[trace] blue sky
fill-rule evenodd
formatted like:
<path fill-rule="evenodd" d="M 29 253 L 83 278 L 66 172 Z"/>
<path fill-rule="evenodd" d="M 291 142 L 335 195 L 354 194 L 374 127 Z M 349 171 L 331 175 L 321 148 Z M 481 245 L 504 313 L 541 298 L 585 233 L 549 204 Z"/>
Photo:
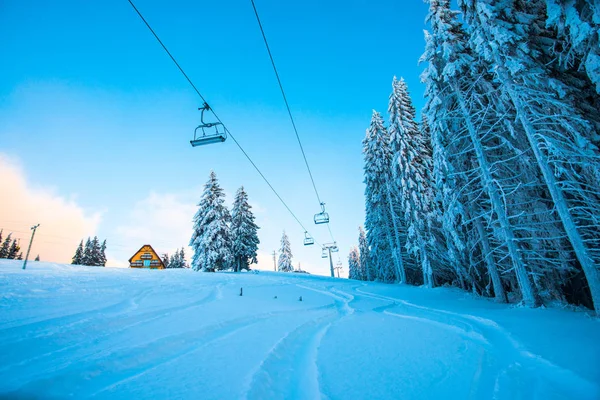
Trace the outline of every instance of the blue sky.
<path fill-rule="evenodd" d="M 266 254 L 278 248 L 282 229 L 290 235 L 295 260 L 313 272 L 327 274 L 328 266 L 316 246 L 305 248 L 301 245 L 302 231 L 231 140 L 220 145 L 192 148 L 188 143 L 199 120 L 200 100 L 125 0 L 34 2 L 10 0 L 0 3 L 0 53 L 3 59 L 0 84 L 0 153 L 17 163 L 31 190 L 41 189 L 78 207 L 85 215 L 98 217 L 90 233 L 108 239 L 111 258 L 123 262 L 146 241 L 162 252 L 187 244 L 194 208 L 210 170 L 215 171 L 230 197 L 241 184 L 245 186 L 257 212 L 263 267 Z M 256 4 L 321 195 L 331 215 L 331 224 L 345 267 L 348 250 L 357 242 L 357 228 L 364 220 L 361 143 L 373 108 L 385 113 L 393 75 L 405 77 L 418 110 L 423 103 L 418 60 L 424 48 L 423 32 L 427 5 L 420 1 L 307 1 L 297 2 L 256 0 Z M 160 1 L 139 0 L 135 3 L 192 79 L 192 80 L 287 203 L 320 242 L 329 241 L 326 227 L 311 224 L 318 206 L 249 1 Z M 72 251 L 84 232 L 58 234 L 40 227 L 40 238 Z M 37 221 L 25 210 L 23 214 L 0 218 L 0 228 L 21 229 Z"/>

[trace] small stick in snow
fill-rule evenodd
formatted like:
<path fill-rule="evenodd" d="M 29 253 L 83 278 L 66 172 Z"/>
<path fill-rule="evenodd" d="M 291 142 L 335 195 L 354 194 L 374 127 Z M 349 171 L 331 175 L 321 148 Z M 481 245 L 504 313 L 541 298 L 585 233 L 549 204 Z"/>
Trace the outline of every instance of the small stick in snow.
<path fill-rule="evenodd" d="M 277 299 L 277 295 L 276 296 L 275 294 L 274 299 Z"/>
<path fill-rule="evenodd" d="M 240 288 L 240 292 L 239 296 L 243 296 L 243 288 Z"/>
<path fill-rule="evenodd" d="M 299 301 L 302 301 L 302 296 L 300 296 L 299 299 Z"/>

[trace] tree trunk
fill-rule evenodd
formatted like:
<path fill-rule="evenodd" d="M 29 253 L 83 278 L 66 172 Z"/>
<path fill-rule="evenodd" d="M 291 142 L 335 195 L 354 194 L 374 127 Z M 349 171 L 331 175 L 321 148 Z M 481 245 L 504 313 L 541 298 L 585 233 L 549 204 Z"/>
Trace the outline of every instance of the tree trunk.
<path fill-rule="evenodd" d="M 536 307 L 539 305 L 539 301 L 531 283 L 523 260 L 516 244 L 516 239 L 500 197 L 491 174 L 491 170 L 474 124 L 458 84 L 454 81 L 451 86 L 454 90 L 472 143 L 474 148 L 480 169 L 484 187 L 490 199 L 493 211 L 496 213 L 513 266 L 524 302 L 529 306 Z"/>
<path fill-rule="evenodd" d="M 508 74 L 504 67 L 498 66 L 498 72 L 504 86 L 517 112 L 517 117 L 524 129 L 526 135 L 544 179 L 549 192 L 552 198 L 559 216 L 579 262 L 581 265 L 589 286 L 596 314 L 600 314 L 600 275 L 588 250 L 585 243 L 578 230 L 570 211 L 563 193 L 558 184 L 546 157 L 542 152 L 535 138 L 536 132 L 530 121 L 531 118 L 519 95 L 518 95 Z"/>
<path fill-rule="evenodd" d="M 399 237 L 399 232 L 394 212 L 391 194 L 391 190 L 389 182 L 389 177 L 386 177 L 387 198 L 390 211 L 390 215 L 393 223 L 394 231 L 394 236 L 396 245 L 393 249 L 395 256 L 395 264 L 397 273 L 397 277 L 402 284 L 406 284 L 406 273 L 402 257 L 401 249 L 401 245 Z"/>
<path fill-rule="evenodd" d="M 508 301 L 507 296 L 502 285 L 501 279 L 496 266 L 486 232 L 481 221 L 481 217 L 477 217 L 474 221 L 474 224 L 480 238 L 483 253 L 488 273 L 493 283 L 494 293 L 496 301 L 503 303 L 507 303 Z"/>

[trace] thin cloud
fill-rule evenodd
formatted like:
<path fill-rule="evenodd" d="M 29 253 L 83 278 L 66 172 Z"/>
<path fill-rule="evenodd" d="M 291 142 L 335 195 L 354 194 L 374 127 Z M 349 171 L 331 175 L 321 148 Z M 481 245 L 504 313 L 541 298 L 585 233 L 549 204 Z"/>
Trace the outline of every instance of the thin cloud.
<path fill-rule="evenodd" d="M 101 213 L 85 211 L 72 196 L 68 198 L 57 194 L 54 189 L 33 184 L 26 175 L 17 159 L 8 156 L 0 153 L 0 185 L 3 189 L 0 193 L 0 227 L 3 231 L 4 238 L 9 233 L 13 233 L 12 237 L 20 240 L 21 250 L 25 253 L 31 234 L 30 227 L 35 224 L 40 223 L 30 254 L 30 258 L 34 258 L 39 253 L 41 260 L 62 263 L 70 262 L 76 248 L 82 237 L 86 237 L 94 234 L 101 220 Z"/>

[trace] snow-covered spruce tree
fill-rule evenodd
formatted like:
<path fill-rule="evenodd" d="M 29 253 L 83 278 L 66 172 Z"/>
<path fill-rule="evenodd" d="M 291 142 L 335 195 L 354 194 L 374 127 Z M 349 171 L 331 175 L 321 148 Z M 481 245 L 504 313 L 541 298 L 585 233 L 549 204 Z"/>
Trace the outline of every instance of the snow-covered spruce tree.
<path fill-rule="evenodd" d="M 374 280 L 375 273 L 374 273 L 372 264 L 370 254 L 369 248 L 365 232 L 362 226 L 359 226 L 359 237 L 358 241 L 359 245 L 360 265 L 359 272 L 360 280 L 369 281 Z"/>
<path fill-rule="evenodd" d="M 237 191 L 232 210 L 232 219 L 231 228 L 233 239 L 234 270 L 239 272 L 243 269 L 249 270 L 250 264 L 257 263 L 257 255 L 259 240 L 257 232 L 259 228 L 254 222 L 255 218 L 251 210 L 251 206 L 248 202 L 248 196 L 243 187 Z"/>
<path fill-rule="evenodd" d="M 97 236 L 96 236 L 92 239 L 91 244 L 91 259 L 89 264 L 87 265 L 94 266 L 99 266 L 101 262 L 101 246 L 99 240 Z"/>
<path fill-rule="evenodd" d="M 106 266 L 107 259 L 106 256 L 106 245 L 107 247 L 106 238 L 102 243 L 100 247 L 99 257 L 99 261 L 98 266 Z"/>
<path fill-rule="evenodd" d="M 84 252 L 83 245 L 83 241 L 82 239 L 80 243 L 78 246 L 74 255 L 72 259 L 72 263 L 70 264 L 77 265 L 82 265 L 83 258 Z"/>
<path fill-rule="evenodd" d="M 168 267 L 166 268 L 187 268 L 185 258 L 184 248 L 183 247 L 180 249 L 176 250 L 176 251 L 170 258 L 167 263 Z"/>
<path fill-rule="evenodd" d="M 18 256 L 20 251 L 20 247 L 18 244 L 16 239 L 14 239 L 8 251 L 8 255 L 7 258 L 10 259 L 17 259 Z"/>
<path fill-rule="evenodd" d="M 88 266 L 92 265 L 93 257 L 93 249 L 92 242 L 90 237 L 88 237 L 85 244 L 83 252 L 83 255 L 81 259 L 81 265 Z"/>
<path fill-rule="evenodd" d="M 406 283 L 406 277 L 399 234 L 399 222 L 394 207 L 392 189 L 390 182 L 392 156 L 389 147 L 389 138 L 382 117 L 377 111 L 373 110 L 370 126 L 367 130 L 363 143 L 364 171 L 366 211 L 365 226 L 367 230 L 367 238 L 376 270 L 376 275 L 369 278 L 389 282 L 398 281 L 402 283 Z"/>
<path fill-rule="evenodd" d="M 205 185 L 203 194 L 198 205 L 198 210 L 193 219 L 194 226 L 190 244 L 194 252 L 192 260 L 192 268 L 196 271 L 212 272 L 227 269 L 232 266 L 233 258 L 231 249 L 232 245 L 231 233 L 229 225 L 231 217 L 225 205 L 224 193 L 219 184 L 215 172 L 211 171 L 209 179 Z"/>
<path fill-rule="evenodd" d="M 390 145 L 393 156 L 392 171 L 400 196 L 400 205 L 407 228 L 407 236 L 406 247 L 408 252 L 418 256 L 423 276 L 424 285 L 431 288 L 434 284 L 433 279 L 433 271 L 430 259 L 430 249 L 434 239 L 431 230 L 433 216 L 431 206 L 434 201 L 431 175 L 432 166 L 431 153 L 431 145 L 423 135 L 415 119 L 415 110 L 409 95 L 407 86 L 403 79 L 397 80 L 394 76 L 392 93 L 390 96 L 388 110 L 390 117 L 389 133 L 390 137 Z"/>
<path fill-rule="evenodd" d="M 483 57 L 495 65 L 494 76 L 508 108 L 514 108 L 518 125 L 524 133 L 562 224 L 588 282 L 596 313 L 600 312 L 600 245 L 600 190 L 597 185 L 600 180 L 600 153 L 589 137 L 593 129 L 590 123 L 579 115 L 571 97 L 564 95 L 569 93 L 569 88 L 562 82 L 553 78 L 547 66 L 537 59 L 539 36 L 539 15 L 531 11 L 540 1 L 529 2 L 518 0 L 496 2 L 489 0 L 460 0 L 471 37 L 472 47 Z"/>
<path fill-rule="evenodd" d="M 182 247 L 179 252 L 179 267 L 182 268 L 189 268 L 189 266 L 186 261 L 185 256 L 185 252 L 183 247 Z"/>
<path fill-rule="evenodd" d="M 170 258 L 168 253 L 163 253 L 161 257 L 161 260 L 165 268 L 170 268 Z"/>
<path fill-rule="evenodd" d="M 461 190 L 465 198 L 462 204 L 479 205 L 482 214 L 471 213 L 472 216 L 482 215 L 493 229 L 494 236 L 488 237 L 492 251 L 496 251 L 498 259 L 511 261 L 504 269 L 514 271 L 523 300 L 526 304 L 534 306 L 540 303 L 537 292 L 531 283 L 515 223 L 506 202 L 506 195 L 519 188 L 518 180 L 526 176 L 518 167 L 517 161 L 522 154 L 508 139 L 508 132 L 512 133 L 510 124 L 505 127 L 489 110 L 494 107 L 494 87 L 487 87 L 482 84 L 487 78 L 488 65 L 480 65 L 472 55 L 460 27 L 449 12 L 440 12 L 448 9 L 448 2 L 440 1 L 432 1 L 431 6 L 438 9 L 430 19 L 433 30 L 432 36 L 441 42 L 439 54 L 442 66 L 441 75 L 452 103 L 447 113 L 452 116 L 453 129 L 449 132 L 452 136 L 447 140 L 455 147 L 450 152 L 464 186 Z M 506 154 L 507 149 L 516 154 Z M 502 111 L 498 110 L 499 115 L 503 115 Z M 505 109 L 504 114 L 511 110 Z"/>
<path fill-rule="evenodd" d="M 278 271 L 283 272 L 293 272 L 292 255 L 291 248 L 288 236 L 284 231 L 281 238 L 281 246 L 279 252 L 279 256 L 277 261 L 277 265 Z"/>
<path fill-rule="evenodd" d="M 350 252 L 348 257 L 349 279 L 360 280 L 364 280 L 361 273 L 360 268 L 360 259 L 359 252 L 357 247 L 353 247 Z"/>
<path fill-rule="evenodd" d="M 0 248 L 0 258 L 8 258 L 12 235 L 12 233 L 9 233 L 7 237 L 5 239 Z"/>
<path fill-rule="evenodd" d="M 584 69 L 590 80 L 594 83 L 597 93 L 600 93 L 600 2 L 593 0 L 546 0 L 547 14 L 547 25 L 556 28 L 561 42 L 561 46 L 553 50 L 558 54 L 561 64 L 569 68 L 578 69 Z"/>
<path fill-rule="evenodd" d="M 427 62 L 426 68 L 421 76 L 422 82 L 426 84 L 426 103 L 424 112 L 429 122 L 433 154 L 433 171 L 437 197 L 442 211 L 442 229 L 445 239 L 449 263 L 453 268 L 462 287 L 468 282 L 472 287 L 475 283 L 464 267 L 479 257 L 469 257 L 468 250 L 473 251 L 477 246 L 477 241 L 483 245 L 481 252 L 489 276 L 493 283 L 494 293 L 497 300 L 503 302 L 507 300 L 488 238 L 489 233 L 484 230 L 481 220 L 481 210 L 474 211 L 474 223 L 479 227 L 474 234 L 472 225 L 466 221 L 472 220 L 465 216 L 466 210 L 474 205 L 464 193 L 466 187 L 474 185 L 465 159 L 470 155 L 464 152 L 465 146 L 469 147 L 469 140 L 461 139 L 461 125 L 456 123 L 456 102 L 453 90 L 443 76 L 446 65 L 450 64 L 448 72 L 455 68 L 448 60 L 449 56 L 462 51 L 465 45 L 462 31 L 455 18 L 456 13 L 450 10 L 448 0 L 431 0 L 427 21 L 432 25 L 432 33 L 425 32 L 426 49 L 419 62 Z M 462 59 L 466 65 L 473 61 L 467 53 Z M 478 272 L 476 266 L 471 265 L 470 271 Z"/>
<path fill-rule="evenodd" d="M 40 261 L 40 257 L 39 254 L 35 257 L 34 261 L 38 261 L 39 262 Z"/>

